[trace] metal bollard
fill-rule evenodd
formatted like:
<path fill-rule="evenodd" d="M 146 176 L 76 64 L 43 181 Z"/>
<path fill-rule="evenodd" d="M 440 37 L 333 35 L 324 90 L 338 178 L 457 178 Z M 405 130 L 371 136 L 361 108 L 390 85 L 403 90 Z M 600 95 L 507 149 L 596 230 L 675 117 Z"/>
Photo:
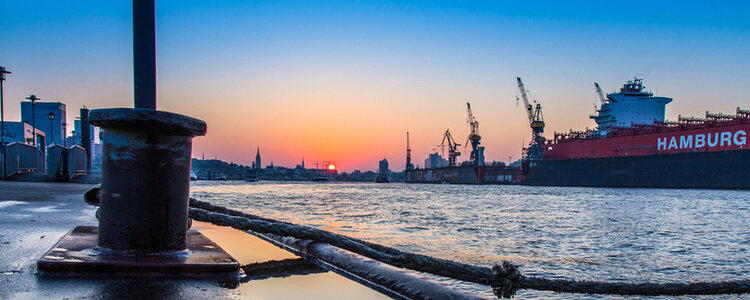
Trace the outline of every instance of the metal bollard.
<path fill-rule="evenodd" d="M 188 214 L 192 138 L 206 134 L 206 122 L 178 114 L 148 109 L 114 108 L 91 110 L 89 114 L 90 123 L 103 128 L 103 153 L 101 177 L 101 202 L 99 216 L 98 247 L 117 253 L 147 254 L 179 252 L 186 249 L 186 240 L 189 219 Z"/>

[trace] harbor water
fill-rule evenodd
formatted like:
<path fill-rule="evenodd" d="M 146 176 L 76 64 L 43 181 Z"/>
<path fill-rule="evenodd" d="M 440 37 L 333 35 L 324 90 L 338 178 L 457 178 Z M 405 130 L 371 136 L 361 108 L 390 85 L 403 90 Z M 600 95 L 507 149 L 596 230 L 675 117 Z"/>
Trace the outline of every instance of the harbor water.
<path fill-rule="evenodd" d="M 409 251 L 467 263 L 487 266 L 505 260 L 521 264 L 521 272 L 526 275 L 568 279 L 631 282 L 654 281 L 661 282 L 712 281 L 750 279 L 750 191 L 551 187 L 505 186 L 500 185 L 392 184 L 329 182 L 286 182 L 198 181 L 192 183 L 191 194 L 196 198 L 250 213 L 327 230 Z M 569 299 L 570 294 L 521 290 L 517 296 L 523 299 Z M 487 296 L 492 296 L 490 289 L 484 286 L 439 279 L 443 282 Z M 575 298 L 601 298 L 576 294 Z M 729 297 L 750 298 L 746 295 Z"/>

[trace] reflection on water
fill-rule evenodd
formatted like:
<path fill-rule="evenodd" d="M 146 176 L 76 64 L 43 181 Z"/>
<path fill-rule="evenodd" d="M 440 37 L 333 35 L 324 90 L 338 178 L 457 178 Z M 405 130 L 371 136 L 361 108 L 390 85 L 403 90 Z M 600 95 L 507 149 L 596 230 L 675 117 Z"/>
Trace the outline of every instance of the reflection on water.
<path fill-rule="evenodd" d="M 351 183 L 213 182 L 199 181 L 192 184 L 192 196 L 251 213 L 328 230 L 414 252 L 476 264 L 490 264 L 503 260 L 522 263 L 523 274 L 560 278 L 619 281 L 700 281 L 750 279 L 750 191 L 577 188 L 545 187 Z M 518 296 L 537 298 L 567 298 L 553 293 L 525 291 Z M 462 283 L 463 288 L 490 296 L 489 289 Z"/>

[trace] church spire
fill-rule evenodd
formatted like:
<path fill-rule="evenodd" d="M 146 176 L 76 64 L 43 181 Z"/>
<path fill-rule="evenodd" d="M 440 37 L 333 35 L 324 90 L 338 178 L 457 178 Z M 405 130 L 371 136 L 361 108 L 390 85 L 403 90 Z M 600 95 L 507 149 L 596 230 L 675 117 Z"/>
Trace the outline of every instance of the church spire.
<path fill-rule="evenodd" d="M 255 159 L 255 168 L 257 169 L 261 169 L 261 159 L 259 151 L 259 146 L 258 146 Z"/>

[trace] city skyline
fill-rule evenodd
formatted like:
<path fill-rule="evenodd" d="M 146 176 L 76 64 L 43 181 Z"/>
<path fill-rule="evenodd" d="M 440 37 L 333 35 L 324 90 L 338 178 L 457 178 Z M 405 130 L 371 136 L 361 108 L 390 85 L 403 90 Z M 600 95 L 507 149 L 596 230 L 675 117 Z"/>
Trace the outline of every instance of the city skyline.
<path fill-rule="evenodd" d="M 264 161 L 294 167 L 302 155 L 310 162 L 334 161 L 342 172 L 374 169 L 384 153 L 393 170 L 403 170 L 407 131 L 411 132 L 412 160 L 421 163 L 440 141 L 442 133 L 449 128 L 462 147 L 469 132 L 464 103 L 470 102 L 477 118 L 487 161 L 517 159 L 531 136 L 523 109 L 516 106 L 515 76 L 521 76 L 530 91 L 543 106 L 548 138 L 555 131 L 581 130 L 596 126 L 588 117 L 597 101 L 592 82 L 601 84 L 605 92 L 612 92 L 635 76 L 642 77 L 648 90 L 675 100 L 667 106 L 667 120 L 689 115 L 702 116 L 707 110 L 732 114 L 737 106 L 747 106 L 750 35 L 750 26 L 744 14 L 749 5 L 740 1 L 711 6 L 695 2 L 627 3 L 619 4 L 592 2 L 559 3 L 471 2 L 264 2 L 156 1 L 158 109 L 182 113 L 208 121 L 208 135 L 194 140 L 193 158 L 202 154 L 246 165 L 252 164 L 258 144 L 264 149 Z M 130 3 L 35 1 L 31 3 L 0 3 L 0 33 L 4 46 L 0 48 L 0 64 L 12 72 L 5 83 L 5 121 L 20 121 L 20 102 L 31 93 L 46 101 L 63 101 L 70 111 L 65 122 L 71 125 L 79 107 L 132 107 L 132 44 Z"/>

